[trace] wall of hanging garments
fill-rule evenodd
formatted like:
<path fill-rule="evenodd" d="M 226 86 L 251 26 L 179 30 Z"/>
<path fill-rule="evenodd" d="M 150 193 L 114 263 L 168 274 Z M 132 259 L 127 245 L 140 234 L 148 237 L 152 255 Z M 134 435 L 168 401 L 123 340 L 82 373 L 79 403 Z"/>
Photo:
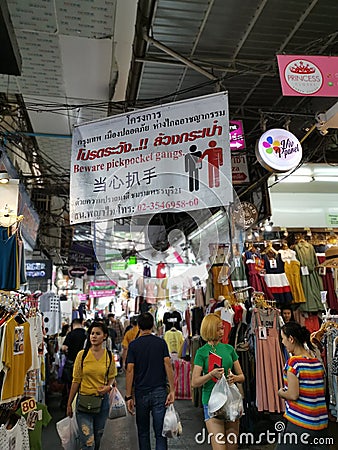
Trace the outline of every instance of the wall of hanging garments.
<path fill-rule="evenodd" d="M 11 291 L 20 289 L 20 286 L 27 283 L 25 269 L 24 244 L 21 235 L 20 223 L 17 221 L 16 225 L 8 227 L 0 226 L 0 290 Z"/>

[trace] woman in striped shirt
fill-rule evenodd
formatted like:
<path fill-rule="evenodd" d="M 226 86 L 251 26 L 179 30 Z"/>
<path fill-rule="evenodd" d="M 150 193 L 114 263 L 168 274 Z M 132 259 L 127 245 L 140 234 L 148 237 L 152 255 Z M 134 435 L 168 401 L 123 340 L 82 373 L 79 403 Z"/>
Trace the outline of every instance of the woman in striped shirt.
<path fill-rule="evenodd" d="M 314 349 L 310 340 L 310 332 L 298 323 L 290 321 L 281 328 L 282 341 L 290 356 L 284 368 L 284 387 L 278 391 L 279 396 L 286 400 L 286 411 L 284 416 L 287 420 L 287 425 L 283 435 L 279 437 L 278 450 L 296 449 L 325 449 L 330 447 L 325 446 L 326 430 L 328 423 L 328 416 L 325 398 L 324 369 L 321 363 L 312 353 Z"/>

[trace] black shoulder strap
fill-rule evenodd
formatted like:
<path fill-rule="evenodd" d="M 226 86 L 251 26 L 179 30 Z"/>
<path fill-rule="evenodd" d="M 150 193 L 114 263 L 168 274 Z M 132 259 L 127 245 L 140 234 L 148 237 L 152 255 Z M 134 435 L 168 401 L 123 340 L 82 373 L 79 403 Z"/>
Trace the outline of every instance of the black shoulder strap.
<path fill-rule="evenodd" d="M 105 382 L 107 385 L 108 381 L 109 372 L 112 360 L 112 352 L 110 350 L 106 349 L 107 352 L 109 356 L 109 365 L 108 365 L 105 377 Z"/>

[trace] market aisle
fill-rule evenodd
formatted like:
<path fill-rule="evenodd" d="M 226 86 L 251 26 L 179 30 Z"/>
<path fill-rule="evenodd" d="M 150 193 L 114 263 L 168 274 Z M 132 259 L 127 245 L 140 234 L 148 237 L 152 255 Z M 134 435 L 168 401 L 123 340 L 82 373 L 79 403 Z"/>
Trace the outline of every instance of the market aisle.
<path fill-rule="evenodd" d="M 177 400 L 175 404 L 181 420 L 183 428 L 183 434 L 177 439 L 169 439 L 169 450 L 210 450 L 211 446 L 207 442 L 207 438 L 203 439 L 203 435 L 204 423 L 202 409 L 194 407 L 190 400 Z M 107 421 L 101 444 L 100 450 L 138 450 L 135 418 L 129 415 L 123 418 Z M 59 437 L 57 435 L 55 423 L 64 417 L 64 413 L 59 406 L 61 398 L 60 394 L 54 394 L 49 397 L 47 406 L 49 411 L 52 416 L 52 420 L 48 426 L 43 430 L 42 443 L 43 450 L 62 450 Z M 280 416 L 268 414 L 263 414 L 255 425 L 256 432 L 274 431 L 274 424 L 276 420 L 280 420 Z M 273 450 L 275 446 L 271 444 L 261 445 L 249 445 L 240 445 L 240 450 Z M 336 423 L 329 423 L 329 436 L 335 437 L 335 442 L 338 443 L 338 428 Z M 124 396 L 125 377 L 120 375 L 117 377 L 118 386 Z M 152 436 L 152 448 L 155 449 L 155 440 Z M 331 446 L 332 450 L 338 448 L 337 446 Z"/>

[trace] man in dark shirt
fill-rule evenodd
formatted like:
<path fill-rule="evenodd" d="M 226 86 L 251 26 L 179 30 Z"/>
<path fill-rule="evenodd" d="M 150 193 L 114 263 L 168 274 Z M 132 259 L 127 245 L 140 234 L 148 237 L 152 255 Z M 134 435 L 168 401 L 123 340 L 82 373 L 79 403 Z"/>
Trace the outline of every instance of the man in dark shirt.
<path fill-rule="evenodd" d="M 83 327 L 83 321 L 80 319 L 74 319 L 71 326 L 72 330 L 67 335 L 64 342 L 62 347 L 62 351 L 66 353 L 66 360 L 62 375 L 62 379 L 68 386 L 70 388 L 72 381 L 72 373 L 75 360 L 77 355 L 79 351 L 83 349 L 86 338 L 86 332 Z"/>
<path fill-rule="evenodd" d="M 134 404 L 136 408 L 136 420 L 138 432 L 139 450 L 145 450 L 150 449 L 150 413 L 152 413 L 154 430 L 156 441 L 156 450 L 167 450 L 167 438 L 162 436 L 163 422 L 167 406 L 173 403 L 175 398 L 174 375 L 167 345 L 164 340 L 151 334 L 154 324 L 153 316 L 148 312 L 141 314 L 138 318 L 138 326 L 140 330 L 139 337 L 131 342 L 128 347 L 126 381 L 126 399 L 128 411 L 134 415 Z M 132 393 L 133 382 L 135 387 L 135 405 Z M 168 395 L 166 388 L 168 380 L 170 390 Z"/>

